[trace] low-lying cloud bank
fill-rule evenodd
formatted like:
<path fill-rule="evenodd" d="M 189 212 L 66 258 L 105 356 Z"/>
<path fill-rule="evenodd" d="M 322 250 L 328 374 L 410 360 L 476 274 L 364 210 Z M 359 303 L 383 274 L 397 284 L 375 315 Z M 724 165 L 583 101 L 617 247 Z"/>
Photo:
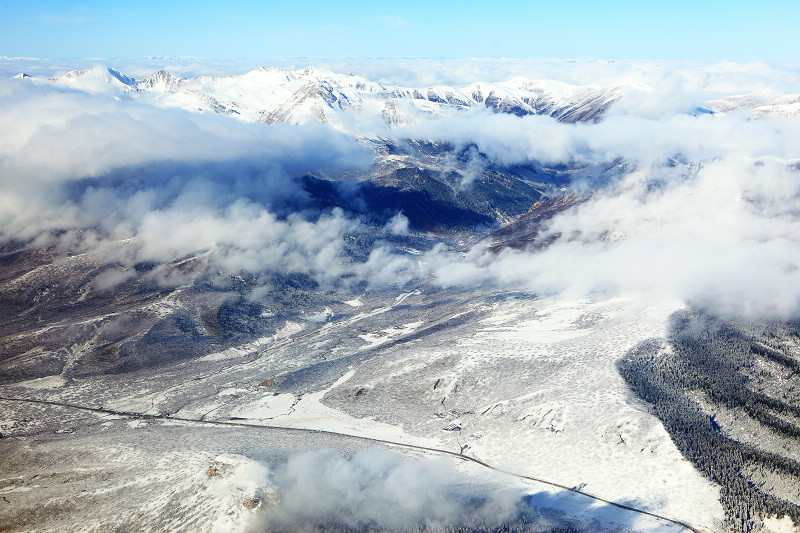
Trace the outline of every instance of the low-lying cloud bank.
<path fill-rule="evenodd" d="M 134 238 L 140 244 L 135 257 L 119 261 L 170 261 L 192 253 L 211 251 L 216 266 L 231 272 L 314 271 L 329 279 L 343 274 L 337 267 L 343 236 L 354 229 L 356 222 L 337 212 L 302 217 L 307 195 L 296 179 L 318 169 L 334 173 L 363 168 L 370 163 L 370 154 L 353 139 L 320 125 L 293 127 L 242 124 L 223 117 L 156 109 L 134 102 L 7 81 L 0 84 L 0 212 L 0 240 L 55 244 L 73 252 L 110 248 L 115 241 Z"/>
<path fill-rule="evenodd" d="M 506 250 L 496 255 L 483 243 L 466 253 L 454 254 L 441 247 L 420 255 L 401 254 L 379 240 L 363 261 L 345 253 L 348 236 L 374 231 L 353 215 L 338 211 L 306 212 L 306 194 L 296 179 L 317 170 L 332 175 L 368 169 L 372 155 L 355 139 L 321 125 L 299 126 L 244 124 L 226 117 L 157 109 L 142 103 L 10 80 L 0 82 L 0 240 L 56 244 L 74 251 L 108 248 L 113 241 L 134 238 L 138 244 L 136 255 L 119 261 L 164 261 L 208 251 L 216 269 L 257 274 L 271 270 L 309 273 L 318 281 L 334 288 L 349 279 L 392 287 L 428 279 L 442 285 L 496 284 L 538 292 L 575 295 L 643 293 L 659 298 L 678 299 L 741 315 L 789 316 L 800 311 L 800 116 L 755 119 L 746 111 L 695 116 L 677 111 L 698 103 L 698 86 L 704 96 L 730 94 L 778 79 L 775 69 L 757 65 L 738 69 L 724 65 L 711 68 L 699 79 L 701 69 L 628 67 L 603 69 L 605 78 L 657 78 L 656 90 L 638 99 L 619 102 L 599 124 L 563 124 L 547 117 L 517 117 L 482 111 L 463 112 L 389 130 L 394 137 L 441 140 L 458 147 L 474 146 L 493 166 L 533 162 L 551 165 L 589 166 L 624 161 L 626 172 L 587 177 L 573 188 L 590 199 L 548 221 L 538 238 L 549 245 L 526 251 Z M 400 217 L 381 231 L 390 234 L 406 227 Z M 576 79 L 597 68 L 586 65 L 571 74 Z M 470 65 L 451 75 L 467 76 Z"/>
<path fill-rule="evenodd" d="M 800 235 L 798 195 L 800 173 L 783 162 L 770 161 L 759 164 L 722 160 L 709 162 L 664 185 L 649 173 L 636 172 L 579 206 L 553 219 L 539 240 L 546 242 L 550 237 L 561 236 L 553 245 L 534 253 L 508 250 L 496 255 L 476 247 L 456 264 L 443 258 L 434 268 L 440 282 L 464 285 L 491 280 L 536 291 L 581 296 L 596 294 L 644 293 L 654 298 L 680 299 L 726 313 L 745 316 L 789 316 L 797 312 L 800 301 L 798 270 L 800 263 Z"/>
<path fill-rule="evenodd" d="M 485 482 L 467 482 L 449 463 L 433 461 L 420 465 L 401 460 L 398 456 L 379 449 L 372 449 L 347 458 L 334 451 L 323 450 L 293 455 L 282 469 L 275 472 L 272 481 L 278 490 L 278 503 L 264 514 L 264 525 L 268 531 L 439 531 L 465 527 L 477 530 L 490 530 L 519 519 L 522 509 L 522 493 Z"/>
<path fill-rule="evenodd" d="M 546 223 L 538 242 L 551 244 L 540 250 L 523 252 L 507 250 L 497 256 L 480 245 L 457 260 L 437 254 L 428 255 L 429 264 L 440 283 L 461 285 L 494 281 L 539 292 L 581 296 L 596 294 L 645 293 L 655 298 L 679 299 L 722 312 L 746 316 L 791 316 L 799 308 L 800 222 L 800 116 L 753 119 L 747 111 L 718 114 L 632 113 L 616 111 L 596 124 L 563 125 L 546 117 L 522 117 L 463 113 L 448 119 L 399 128 L 403 136 L 434 139 L 460 146 L 475 146 L 492 161 L 506 166 L 532 160 L 551 165 L 567 163 L 577 166 L 623 161 L 627 171 L 587 178 L 572 184 L 573 190 L 590 198 Z"/>

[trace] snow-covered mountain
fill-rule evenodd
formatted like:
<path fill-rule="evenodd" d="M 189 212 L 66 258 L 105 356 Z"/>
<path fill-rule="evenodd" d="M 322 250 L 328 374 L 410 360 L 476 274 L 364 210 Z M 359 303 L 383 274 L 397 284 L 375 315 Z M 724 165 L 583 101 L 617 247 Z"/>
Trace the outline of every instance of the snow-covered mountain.
<path fill-rule="evenodd" d="M 162 69 L 138 81 L 104 65 L 82 70 L 75 70 L 48 80 L 52 84 L 93 93 L 106 93 L 120 97 L 133 97 L 160 107 L 224 114 L 246 122 L 303 124 L 316 121 L 344 129 L 356 119 L 362 123 L 410 124 L 456 111 L 484 108 L 498 113 L 518 116 L 535 115 L 549 116 L 566 123 L 599 121 L 611 107 L 629 97 L 637 98 L 653 89 L 640 83 L 622 83 L 614 85 L 576 85 L 553 80 L 514 77 L 506 81 L 478 81 L 459 87 L 440 85 L 424 87 L 409 87 L 375 82 L 358 75 L 337 73 L 314 66 L 296 70 L 260 67 L 242 74 L 229 76 L 203 76 L 187 79 Z M 800 113 L 800 95 L 787 95 L 766 89 L 754 93 L 729 95 L 698 104 L 685 112 L 692 113 L 701 108 L 704 112 L 723 113 L 743 109 L 758 117 L 775 115 L 792 116 Z M 14 78 L 36 79 L 22 73 Z"/>
<path fill-rule="evenodd" d="M 174 75 L 166 70 L 161 70 L 145 78 L 138 83 L 138 88 L 144 91 L 148 91 L 154 93 L 171 93 L 179 91 L 186 81 L 185 79 Z"/>
<path fill-rule="evenodd" d="M 356 75 L 337 73 L 314 67 L 297 70 L 262 67 L 240 75 L 217 77 L 201 76 L 190 80 L 162 70 L 136 81 L 111 68 L 97 66 L 90 69 L 71 71 L 62 76 L 48 80 L 53 84 L 94 93 L 104 92 L 118 96 L 126 95 L 147 100 L 159 106 L 179 108 L 197 112 L 213 112 L 233 116 L 244 121 L 282 122 L 298 124 L 316 121 L 337 125 L 346 120 L 343 115 L 355 113 L 367 118 L 376 117 L 390 124 L 413 123 L 423 117 L 440 116 L 449 111 L 485 108 L 495 112 L 519 116 L 532 115 L 549 115 L 563 122 L 598 121 L 605 111 L 623 96 L 623 88 L 616 87 L 581 86 L 552 81 L 516 77 L 504 82 L 476 82 L 463 87 L 438 86 L 422 87 L 407 87 L 381 84 Z"/>
<path fill-rule="evenodd" d="M 785 95 L 769 89 L 741 95 L 735 95 L 711 101 L 706 105 L 711 111 L 724 113 L 740 109 L 750 111 L 755 117 L 774 116 L 795 116 L 800 115 L 800 95 Z"/>
<path fill-rule="evenodd" d="M 54 85 L 67 87 L 93 93 L 116 92 L 132 92 L 137 90 L 135 79 L 126 76 L 111 68 L 102 66 L 96 66 L 89 69 L 81 70 L 73 70 L 60 77 L 49 79 Z"/>

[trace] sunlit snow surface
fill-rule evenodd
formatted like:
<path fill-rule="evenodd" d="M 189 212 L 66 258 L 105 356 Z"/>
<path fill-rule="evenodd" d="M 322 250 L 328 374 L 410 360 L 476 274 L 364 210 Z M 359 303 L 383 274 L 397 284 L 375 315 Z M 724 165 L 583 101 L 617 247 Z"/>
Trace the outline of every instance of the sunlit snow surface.
<path fill-rule="evenodd" d="M 538 298 L 523 293 L 487 295 L 461 292 L 421 290 L 386 299 L 364 294 L 352 315 L 285 329 L 281 335 L 242 347 L 238 359 L 235 352 L 153 372 L 131 374 L 128 379 L 101 377 L 62 383 L 56 378 L 29 381 L 4 389 L 4 394 L 202 420 L 315 429 L 458 452 L 465 445 L 464 453 L 507 471 L 539 478 L 716 531 L 723 516 L 716 489 L 681 457 L 658 420 L 631 393 L 615 370 L 615 361 L 643 337 L 663 336 L 666 318 L 678 305 L 646 306 L 632 297 L 601 300 Z M 273 475 L 292 455 L 320 449 L 339 450 L 345 457 L 382 444 L 339 436 L 193 424 L 186 422 L 124 418 L 51 407 L 4 402 L 3 429 L 30 436 L 9 451 L 0 492 L 11 504 L 0 511 L 4 522 L 37 513 L 40 530 L 60 530 L 68 519 L 80 529 L 99 531 L 124 523 L 137 528 L 185 528 L 210 531 L 245 531 L 250 524 L 267 524 L 271 513 L 281 513 L 279 488 Z M 544 518 L 560 510 L 584 527 L 617 530 L 680 530 L 678 526 L 613 507 L 567 491 L 507 476 L 450 457 L 465 481 L 515 489 Z M 391 446 L 414 464 L 432 460 L 438 455 Z M 220 477 L 208 474 L 215 462 L 222 464 Z M 114 508 L 113 516 L 98 516 L 108 508 Z"/>

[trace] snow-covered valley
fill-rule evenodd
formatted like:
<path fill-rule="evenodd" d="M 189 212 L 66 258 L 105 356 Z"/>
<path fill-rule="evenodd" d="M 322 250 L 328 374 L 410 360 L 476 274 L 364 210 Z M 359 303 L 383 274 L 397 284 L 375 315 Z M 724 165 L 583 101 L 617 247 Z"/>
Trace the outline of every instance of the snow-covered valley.
<path fill-rule="evenodd" d="M 799 477 L 800 266 L 800 134 L 793 75 L 750 66 L 565 65 L 558 80 L 534 73 L 481 78 L 464 71 L 392 78 L 318 67 L 235 69 L 213 74 L 92 66 L 74 69 L 43 67 L 0 84 L 0 531 L 747 531 L 792 531 L 800 521 Z M 0 57 L 1 71 L 20 64 Z"/>
<path fill-rule="evenodd" d="M 681 457 L 657 419 L 635 398 L 615 370 L 614 362 L 641 339 L 664 334 L 665 319 L 675 306 L 651 307 L 631 297 L 596 301 L 537 298 L 527 294 L 428 293 L 424 289 L 387 301 L 361 294 L 359 311 L 303 328 L 282 340 L 270 339 L 241 348 L 239 357 L 220 358 L 200 372 L 198 363 L 118 377 L 95 377 L 45 385 L 23 382 L 4 388 L 3 396 L 38 399 L 153 415 L 168 413 L 178 419 L 243 423 L 249 427 L 195 426 L 190 422 L 73 412 L 67 408 L 4 401 L 4 430 L 28 437 L 10 450 L 16 458 L 5 479 L 15 516 L 36 515 L 36 529 L 60 528 L 60 513 L 21 514 L 20 507 L 49 508 L 54 498 L 79 515 L 96 516 L 99 508 L 121 500 L 137 514 L 86 520 L 85 530 L 99 530 L 129 520 L 144 528 L 172 527 L 165 520 L 166 513 L 180 529 L 240 530 L 274 508 L 269 469 L 281 464 L 277 458 L 323 447 L 347 454 L 381 443 L 323 434 L 305 435 L 252 427 L 261 425 L 324 431 L 462 453 L 509 472 L 534 477 L 691 524 L 708 532 L 719 529 L 723 516 L 716 488 Z M 491 481 L 527 495 L 539 514 L 562 512 L 581 527 L 638 531 L 682 529 L 668 522 L 596 502 L 584 496 L 451 459 L 464 482 Z M 400 330 L 389 344 L 370 345 L 363 336 L 415 318 L 419 326 Z M 72 480 L 63 478 L 86 446 L 95 457 L 95 472 Z M 208 477 L 208 464 L 237 453 L 230 479 Z M 415 462 L 432 460 L 438 454 L 388 446 Z M 42 481 L 34 462 L 42 460 L 56 470 Z M 53 496 L 53 483 L 74 485 L 72 495 Z M 173 511 L 145 508 L 152 501 L 169 501 Z M 90 486 L 93 476 L 112 479 L 100 488 Z M 257 509 L 247 509 L 247 502 L 259 495 Z"/>

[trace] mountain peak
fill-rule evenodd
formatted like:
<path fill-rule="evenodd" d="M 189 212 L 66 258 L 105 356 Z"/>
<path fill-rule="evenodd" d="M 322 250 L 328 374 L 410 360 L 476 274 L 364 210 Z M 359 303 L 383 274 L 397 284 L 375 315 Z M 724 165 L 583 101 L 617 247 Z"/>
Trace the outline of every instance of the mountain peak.
<path fill-rule="evenodd" d="M 290 79 L 286 71 L 277 67 L 266 68 L 262 66 L 243 74 L 239 75 L 238 78 L 250 79 L 258 83 L 261 83 L 269 85 L 277 85 L 289 81 Z"/>
<path fill-rule="evenodd" d="M 101 65 L 97 65 L 88 69 L 68 71 L 63 77 L 52 79 L 51 81 L 64 83 L 94 92 L 98 92 L 108 88 L 109 84 L 125 90 L 136 90 L 136 81 L 132 78 L 125 76 L 115 69 Z"/>
<path fill-rule="evenodd" d="M 136 83 L 135 79 L 126 76 L 122 74 L 118 71 L 112 68 L 108 67 L 106 70 L 108 74 L 117 80 L 121 83 L 132 87 L 136 87 Z"/>
<path fill-rule="evenodd" d="M 345 75 L 336 74 L 328 70 L 313 66 L 309 66 L 304 69 L 292 71 L 290 76 L 294 79 L 298 79 L 303 78 L 316 80 L 340 77 Z"/>
<path fill-rule="evenodd" d="M 137 85 L 141 89 L 157 90 L 171 92 L 176 91 L 186 80 L 183 78 L 175 75 L 164 69 L 163 69 L 148 76 Z"/>

